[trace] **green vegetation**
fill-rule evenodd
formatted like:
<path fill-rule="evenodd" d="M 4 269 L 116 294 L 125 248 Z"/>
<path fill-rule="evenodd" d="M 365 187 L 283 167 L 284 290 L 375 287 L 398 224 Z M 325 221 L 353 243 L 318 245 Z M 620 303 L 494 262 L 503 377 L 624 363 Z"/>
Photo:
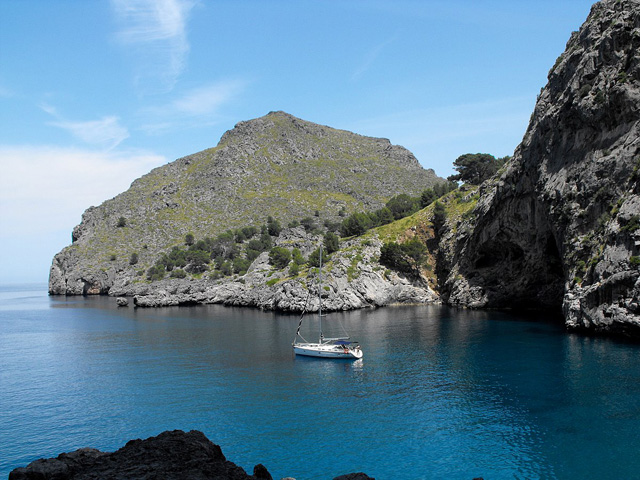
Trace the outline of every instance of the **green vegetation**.
<path fill-rule="evenodd" d="M 292 262 L 289 267 L 289 275 L 292 277 L 296 277 L 298 276 L 300 271 L 300 267 L 297 263 L 293 262 Z"/>
<path fill-rule="evenodd" d="M 172 278 L 180 278 L 178 279 L 184 278 L 188 275 L 187 274 L 184 270 L 180 269 L 173 269 L 175 270 L 171 271 L 170 276 Z"/>
<path fill-rule="evenodd" d="M 281 247 L 273 247 L 269 253 L 269 260 L 271 264 L 280 270 L 286 268 L 291 260 L 292 256 L 290 251 L 288 249 Z"/>
<path fill-rule="evenodd" d="M 394 242 L 385 243 L 381 249 L 380 263 L 399 272 L 406 274 L 410 274 L 418 276 L 420 267 L 426 256 L 427 252 L 427 248 L 419 239 L 415 237 L 402 245 Z"/>
<path fill-rule="evenodd" d="M 272 217 L 270 215 L 267 220 L 267 230 L 269 235 L 275 237 L 277 237 L 280 233 L 282 229 L 279 222 Z"/>
<path fill-rule="evenodd" d="M 116 226 L 119 228 L 125 227 L 127 224 L 126 218 L 122 216 L 120 216 L 117 222 Z"/>
<path fill-rule="evenodd" d="M 347 280 L 350 282 L 359 276 L 360 272 L 357 267 L 359 262 L 363 260 L 362 254 L 357 254 L 352 256 L 350 265 L 347 269 Z"/>
<path fill-rule="evenodd" d="M 148 269 L 147 272 L 147 279 L 150 281 L 155 281 L 163 279 L 165 275 L 165 270 L 162 265 L 160 265 L 156 264 Z"/>
<path fill-rule="evenodd" d="M 365 213 L 354 213 L 344 220 L 340 228 L 341 235 L 345 237 L 362 235 L 370 228 L 372 227 L 373 223 L 369 215 Z"/>
<path fill-rule="evenodd" d="M 334 233 L 330 231 L 325 233 L 323 242 L 325 250 L 328 254 L 334 253 L 339 250 L 340 246 L 339 241 L 339 237 Z"/>
<path fill-rule="evenodd" d="M 316 248 L 309 256 L 307 262 L 308 266 L 318 268 L 320 265 L 320 248 Z M 322 263 L 325 264 L 330 260 L 330 256 L 324 252 L 322 255 Z"/>
<path fill-rule="evenodd" d="M 353 214 L 344 220 L 340 226 L 340 232 L 343 237 L 357 236 L 362 235 L 370 229 L 391 223 L 400 219 L 405 218 L 415 213 L 422 208 L 426 207 L 438 198 L 457 188 L 457 183 L 453 182 L 443 183 L 441 182 L 430 188 L 424 190 L 420 197 L 412 197 L 405 194 L 401 194 L 393 197 L 386 203 L 385 207 L 369 213 L 359 212 Z"/>
<path fill-rule="evenodd" d="M 629 259 L 629 263 L 633 266 L 640 266 L 640 256 L 631 256 Z"/>
<path fill-rule="evenodd" d="M 301 252 L 298 248 L 294 248 L 291 253 L 292 253 L 292 259 L 293 263 L 298 265 L 300 266 L 304 264 L 305 262 L 304 257 L 303 257 Z"/>
<path fill-rule="evenodd" d="M 454 190 L 458 188 L 458 185 L 456 181 L 450 181 L 446 183 L 439 183 L 435 185 L 431 188 L 428 188 L 422 192 L 420 199 L 421 208 L 425 208 L 439 198 Z"/>
<path fill-rule="evenodd" d="M 640 216 L 636 215 L 633 215 L 628 221 L 621 229 L 621 231 L 626 232 L 630 232 L 630 233 L 634 232 L 640 228 Z"/>
<path fill-rule="evenodd" d="M 444 206 L 441 202 L 437 201 L 434 203 L 433 220 L 434 229 L 437 234 L 441 233 L 445 224 L 446 220 L 446 210 Z"/>
<path fill-rule="evenodd" d="M 401 194 L 394 197 L 387 202 L 386 206 L 392 214 L 394 220 L 403 218 L 416 212 L 420 207 L 420 198 L 415 198 L 405 194 Z"/>
<path fill-rule="evenodd" d="M 447 178 L 451 181 L 461 181 L 468 184 L 475 185 L 479 185 L 496 174 L 510 157 L 496 159 L 493 155 L 480 153 L 474 154 L 466 154 L 462 155 L 455 160 L 453 164 L 458 173 Z"/>

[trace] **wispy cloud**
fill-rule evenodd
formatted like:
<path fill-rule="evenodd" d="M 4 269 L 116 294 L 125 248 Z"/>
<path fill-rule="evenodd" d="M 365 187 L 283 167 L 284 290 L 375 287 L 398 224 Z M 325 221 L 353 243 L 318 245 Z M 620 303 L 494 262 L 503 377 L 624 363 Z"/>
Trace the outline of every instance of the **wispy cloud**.
<path fill-rule="evenodd" d="M 234 98 L 244 87 L 247 82 L 241 81 L 234 80 L 230 81 L 225 81 L 209 85 L 192 90 L 188 92 L 180 98 L 174 101 L 173 105 L 177 111 L 189 115 L 205 115 L 210 114 L 218 110 L 220 106 Z"/>
<path fill-rule="evenodd" d="M 382 52 L 386 46 L 393 42 L 393 38 L 386 41 L 375 46 L 368 51 L 352 74 L 350 79 L 353 81 L 358 81 L 371 67 L 375 62 Z"/>
<path fill-rule="evenodd" d="M 52 122 L 51 125 L 64 129 L 68 131 L 77 138 L 88 144 L 104 147 L 108 149 L 114 148 L 129 136 L 128 130 L 119 123 L 119 118 L 114 116 L 108 116 L 95 121 L 75 122 L 64 121 L 58 122 Z"/>
<path fill-rule="evenodd" d="M 48 271 L 53 255 L 71 242 L 71 230 L 80 222 L 83 211 L 91 205 L 96 205 L 126 190 L 132 181 L 156 167 L 166 163 L 166 158 L 149 152 L 133 151 L 124 152 L 96 151 L 85 149 L 73 149 L 48 146 L 14 146 L 0 145 L 0 163 L 2 170 L 0 177 L 0 244 L 4 252 L 11 252 L 3 261 L 3 269 L 0 273 L 0 281 L 8 282 L 25 281 L 46 281 Z"/>
<path fill-rule="evenodd" d="M 171 129 L 191 127 L 194 121 L 199 125 L 215 123 L 219 116 L 222 107 L 237 97 L 246 87 L 248 81 L 237 79 L 232 79 L 206 85 L 187 91 L 168 104 L 160 106 L 148 108 L 141 112 L 142 117 L 152 118 L 154 121 L 142 122 L 141 129 L 150 134 L 158 134 Z"/>
<path fill-rule="evenodd" d="M 38 105 L 45 113 L 47 113 L 52 116 L 57 117 L 58 117 L 58 113 L 56 107 L 53 106 L 47 103 L 42 103 Z"/>
<path fill-rule="evenodd" d="M 124 140 L 130 136 L 128 130 L 120 124 L 120 119 L 116 116 L 105 116 L 98 120 L 84 121 L 70 121 L 64 118 L 60 115 L 55 107 L 47 103 L 41 103 L 39 106 L 42 110 L 56 119 L 54 122 L 49 122 L 50 125 L 66 130 L 78 139 L 90 145 L 97 146 L 109 150 L 115 148 Z"/>
<path fill-rule="evenodd" d="M 117 33 L 118 40 L 128 48 L 133 48 L 136 59 L 136 82 L 141 89 L 153 93 L 170 91 L 174 86 L 179 76 L 185 68 L 189 47 L 187 36 L 187 22 L 189 13 L 195 3 L 189 0 L 111 0 L 111 5 L 122 28 Z"/>

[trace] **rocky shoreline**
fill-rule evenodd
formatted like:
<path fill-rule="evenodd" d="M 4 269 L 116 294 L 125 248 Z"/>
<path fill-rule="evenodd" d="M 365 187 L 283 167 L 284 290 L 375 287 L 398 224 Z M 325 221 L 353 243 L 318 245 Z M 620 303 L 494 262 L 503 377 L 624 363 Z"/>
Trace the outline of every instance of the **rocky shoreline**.
<path fill-rule="evenodd" d="M 27 467 L 16 468 L 9 475 L 9 480 L 87 480 L 108 479 L 149 480 L 153 479 L 174 480 L 182 479 L 203 480 L 273 480 L 265 465 L 258 464 L 254 467 L 252 475 L 247 474 L 243 469 L 227 459 L 219 446 L 211 442 L 201 431 L 166 431 L 155 437 L 130 441 L 123 447 L 112 453 L 104 452 L 91 448 L 84 448 L 68 453 L 62 453 L 57 458 L 40 459 L 30 463 Z M 351 473 L 333 478 L 333 480 L 376 480 L 363 473 Z M 292 476 L 282 480 L 295 480 Z"/>
<path fill-rule="evenodd" d="M 213 280 L 205 278 L 168 279 L 152 282 L 133 282 L 133 277 L 126 277 L 112 286 L 107 293 L 111 296 L 131 299 L 135 307 L 158 307 L 201 304 L 218 304 L 256 308 L 286 312 L 317 311 L 319 304 L 317 276 L 313 273 L 293 277 L 289 276 L 287 270 L 276 270 L 269 262 L 268 254 L 264 252 L 254 261 L 246 274 L 228 279 Z M 323 274 L 322 300 L 324 309 L 328 311 L 341 311 L 401 304 L 426 304 L 439 302 L 439 297 L 423 279 L 413 281 L 383 267 L 377 261 L 382 243 L 377 237 L 365 240 L 357 239 L 346 242 L 343 249 L 335 253 Z M 301 240 L 306 237 L 299 231 L 281 236 L 281 241 L 291 243 L 293 239 Z M 125 300 L 119 300 L 120 304 L 125 304 Z"/>

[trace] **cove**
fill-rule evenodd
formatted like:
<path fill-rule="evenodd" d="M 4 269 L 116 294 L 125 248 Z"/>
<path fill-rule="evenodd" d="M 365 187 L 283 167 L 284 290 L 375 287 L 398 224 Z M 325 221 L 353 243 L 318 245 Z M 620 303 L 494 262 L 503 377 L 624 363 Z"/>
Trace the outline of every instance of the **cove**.
<path fill-rule="evenodd" d="M 345 472 L 362 471 L 377 479 L 498 478 L 633 478 L 640 468 L 637 452 L 640 428 L 640 346 L 609 339 L 567 334 L 562 326 L 541 315 L 524 317 L 513 313 L 460 310 L 436 306 L 395 307 L 331 314 L 325 322 L 340 321 L 361 343 L 366 356 L 358 361 L 328 361 L 292 356 L 291 345 L 299 316 L 212 305 L 155 309 L 116 308 L 114 298 L 46 297 L 46 286 L 0 288 L 0 478 L 35 459 L 89 446 L 107 451 L 117 449 L 130 439 L 150 437 L 168 429 L 201 430 L 233 461 L 247 470 L 262 462 L 275 478 L 328 479 Z"/>

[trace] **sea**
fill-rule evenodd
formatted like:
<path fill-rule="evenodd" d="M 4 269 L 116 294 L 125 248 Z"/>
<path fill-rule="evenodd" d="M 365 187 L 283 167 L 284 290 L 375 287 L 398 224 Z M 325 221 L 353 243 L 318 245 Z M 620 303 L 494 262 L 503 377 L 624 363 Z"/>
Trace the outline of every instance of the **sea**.
<path fill-rule="evenodd" d="M 440 306 L 400 306 L 331 314 L 322 320 L 326 335 L 346 329 L 363 346 L 364 358 L 352 361 L 294 357 L 291 345 L 300 316 L 216 305 L 144 309 L 117 307 L 114 297 L 48 297 L 45 285 L 7 285 L 0 287 L 0 478 L 6 478 L 12 469 L 85 446 L 113 452 L 131 439 L 152 437 L 166 430 L 201 430 L 228 458 L 251 474 L 255 465 L 262 462 L 276 480 L 288 476 L 301 480 L 323 480 L 351 472 L 364 472 L 377 480 L 396 479 L 623 479 L 640 478 L 640 344 L 567 333 L 559 321 L 544 314 L 522 315 L 512 312 L 458 310 Z M 309 340 L 317 339 L 318 320 L 310 316 L 303 323 L 303 334 Z"/>

